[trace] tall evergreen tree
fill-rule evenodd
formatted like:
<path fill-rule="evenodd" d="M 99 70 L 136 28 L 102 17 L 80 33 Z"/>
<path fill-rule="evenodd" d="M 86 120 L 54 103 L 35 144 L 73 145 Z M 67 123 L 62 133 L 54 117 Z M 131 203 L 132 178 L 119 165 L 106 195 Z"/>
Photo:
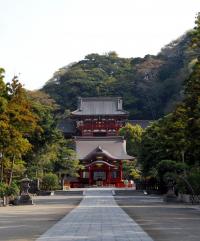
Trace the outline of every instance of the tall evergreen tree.
<path fill-rule="evenodd" d="M 4 181 L 10 185 L 12 182 L 14 172 L 15 173 L 21 173 L 25 170 L 24 166 L 23 157 L 27 152 L 27 151 L 31 149 L 31 145 L 28 138 L 37 126 L 37 116 L 31 111 L 31 107 L 24 90 L 16 77 L 14 77 L 11 83 L 3 84 L 3 71 L 1 68 L 1 74 L 0 87 L 2 91 L 0 95 L 1 108 L 0 109 L 1 113 L 0 118 L 0 151 L 2 155 L 1 162 L 1 182 Z"/>
<path fill-rule="evenodd" d="M 196 24 L 193 31 L 192 30 L 192 35 L 191 46 L 196 54 L 197 58 L 192 70 L 192 72 L 189 77 L 185 82 L 185 96 L 184 103 L 185 105 L 188 122 L 187 123 L 187 136 L 190 144 L 189 148 L 189 152 L 190 158 L 195 164 L 200 165 L 200 138 L 199 140 L 200 134 L 200 13 L 198 13 L 195 23 Z"/>

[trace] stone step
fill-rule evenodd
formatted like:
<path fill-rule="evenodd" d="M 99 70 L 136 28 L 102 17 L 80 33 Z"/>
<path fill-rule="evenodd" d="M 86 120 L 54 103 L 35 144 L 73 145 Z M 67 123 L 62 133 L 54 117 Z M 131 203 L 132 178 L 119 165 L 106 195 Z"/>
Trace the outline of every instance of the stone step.
<path fill-rule="evenodd" d="M 133 196 L 142 195 L 146 195 L 146 193 L 142 190 L 130 190 L 126 189 L 128 190 L 122 189 L 124 190 L 115 190 L 115 195 L 118 196 Z"/>
<path fill-rule="evenodd" d="M 82 196 L 83 195 L 83 191 L 81 190 L 58 190 L 54 192 L 54 195 L 60 195 L 63 196 L 61 195 L 68 196 Z"/>

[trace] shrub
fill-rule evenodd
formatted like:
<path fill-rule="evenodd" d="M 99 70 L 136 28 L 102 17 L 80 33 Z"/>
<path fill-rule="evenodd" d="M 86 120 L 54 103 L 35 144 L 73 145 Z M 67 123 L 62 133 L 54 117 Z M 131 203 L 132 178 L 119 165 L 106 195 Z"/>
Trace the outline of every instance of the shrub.
<path fill-rule="evenodd" d="M 5 197 L 6 193 L 6 191 L 7 185 L 4 183 L 0 183 L 0 196 L 1 198 Z"/>
<path fill-rule="evenodd" d="M 198 195 L 200 195 L 200 173 L 198 172 L 195 172 L 191 173 L 188 177 L 188 181 L 190 185 L 191 185 L 193 189 L 195 194 Z"/>
<path fill-rule="evenodd" d="M 19 189 L 17 185 L 15 184 L 17 183 L 12 183 L 9 187 L 9 185 L 4 183 L 0 183 L 0 198 L 4 199 L 3 200 L 3 205 L 6 206 L 9 202 L 9 201 L 13 199 L 18 195 L 19 195 Z"/>
<path fill-rule="evenodd" d="M 177 181 L 177 188 L 179 193 L 188 194 L 193 194 L 200 195 L 200 172 L 198 171 L 192 171 L 192 172 L 187 175 L 188 176 L 182 177 L 184 176 L 179 176 L 178 180 Z"/>
<path fill-rule="evenodd" d="M 58 188 L 58 179 L 57 175 L 52 173 L 48 173 L 47 175 L 46 173 L 42 179 L 42 188 L 45 190 L 53 190 L 57 188 Z"/>
<path fill-rule="evenodd" d="M 7 187 L 6 194 L 8 196 L 15 196 L 19 195 L 20 190 L 19 189 L 16 183 L 14 182 L 9 186 Z"/>
<path fill-rule="evenodd" d="M 162 176 L 167 172 L 173 172 L 175 171 L 176 163 L 175 161 L 171 160 L 164 160 L 160 161 L 157 165 L 157 169 L 159 174 Z"/>

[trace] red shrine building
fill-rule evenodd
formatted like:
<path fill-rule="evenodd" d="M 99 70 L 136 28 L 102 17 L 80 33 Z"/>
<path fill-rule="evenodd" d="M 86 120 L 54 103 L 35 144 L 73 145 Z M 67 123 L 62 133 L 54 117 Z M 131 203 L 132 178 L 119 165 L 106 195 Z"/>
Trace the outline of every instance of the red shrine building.
<path fill-rule="evenodd" d="M 118 97 L 91 97 L 87 98 L 78 98 L 78 109 L 71 113 L 71 119 L 75 126 L 74 126 L 76 134 L 74 136 L 76 155 L 85 168 L 79 172 L 79 178 L 71 182 L 71 187 L 101 186 L 110 186 L 123 187 L 124 185 L 123 181 L 122 164 L 122 160 L 132 160 L 135 158 L 128 155 L 126 151 L 126 140 L 118 134 L 119 130 L 126 123 L 128 116 L 128 112 L 123 109 L 122 102 L 122 98 Z"/>

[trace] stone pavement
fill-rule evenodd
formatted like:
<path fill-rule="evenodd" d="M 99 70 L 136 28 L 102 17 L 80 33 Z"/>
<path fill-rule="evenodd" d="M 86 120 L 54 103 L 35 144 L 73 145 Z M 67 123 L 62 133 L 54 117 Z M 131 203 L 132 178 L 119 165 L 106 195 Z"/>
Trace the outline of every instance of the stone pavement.
<path fill-rule="evenodd" d="M 53 226 L 50 229 L 37 239 L 37 241 L 81 241 L 153 241 L 142 229 L 139 225 L 128 216 L 116 203 L 113 197 L 111 189 L 104 189 L 101 188 L 97 189 L 89 189 L 85 191 L 85 196 L 78 207 L 74 209 L 67 215 Z"/>
<path fill-rule="evenodd" d="M 52 196 L 35 196 L 33 197 L 35 205 L 27 205 L 0 207 L 0 241 L 31 241 L 35 240 L 65 216 L 79 204 L 83 197 L 79 195 L 80 196 L 75 196 L 63 195 L 61 196 L 57 195 Z"/>

